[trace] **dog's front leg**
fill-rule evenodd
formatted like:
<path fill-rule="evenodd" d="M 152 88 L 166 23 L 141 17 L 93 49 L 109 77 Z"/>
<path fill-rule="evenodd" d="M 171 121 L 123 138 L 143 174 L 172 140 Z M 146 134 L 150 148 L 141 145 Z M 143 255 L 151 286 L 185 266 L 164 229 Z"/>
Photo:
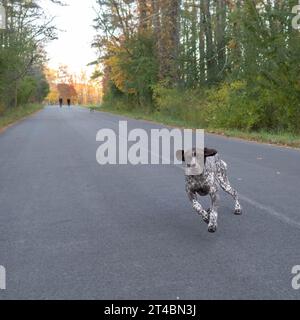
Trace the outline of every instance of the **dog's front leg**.
<path fill-rule="evenodd" d="M 209 222 L 208 227 L 208 231 L 212 233 L 216 232 L 217 228 L 218 212 L 218 202 L 219 198 L 217 192 L 215 192 L 210 194 L 212 205 L 211 210 L 210 208 Z"/>
<path fill-rule="evenodd" d="M 204 222 L 208 224 L 210 220 L 210 217 L 208 213 L 203 209 L 202 205 L 198 202 L 197 197 L 198 196 L 187 188 L 187 193 L 189 198 L 192 203 L 193 209 L 201 216 L 204 221 Z"/>

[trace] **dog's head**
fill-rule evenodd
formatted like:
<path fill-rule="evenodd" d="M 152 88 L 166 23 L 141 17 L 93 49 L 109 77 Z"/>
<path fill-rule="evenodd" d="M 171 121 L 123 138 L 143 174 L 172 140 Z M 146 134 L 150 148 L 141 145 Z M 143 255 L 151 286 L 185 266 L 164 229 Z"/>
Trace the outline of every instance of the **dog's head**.
<path fill-rule="evenodd" d="M 204 149 L 194 148 L 192 149 L 187 151 L 181 150 L 176 151 L 176 156 L 177 160 L 185 163 L 186 167 L 185 171 L 187 175 L 191 176 L 196 175 L 200 175 L 203 173 L 206 160 L 206 158 L 214 156 L 217 154 L 217 151 L 213 149 L 204 148 Z"/>

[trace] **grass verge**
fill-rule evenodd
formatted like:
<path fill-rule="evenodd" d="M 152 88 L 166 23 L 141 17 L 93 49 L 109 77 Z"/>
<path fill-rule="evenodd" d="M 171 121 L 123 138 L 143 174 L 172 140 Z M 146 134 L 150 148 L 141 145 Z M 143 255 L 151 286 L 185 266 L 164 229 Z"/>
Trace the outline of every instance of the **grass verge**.
<path fill-rule="evenodd" d="M 220 135 L 230 137 L 238 138 L 252 141 L 265 143 L 278 145 L 287 147 L 300 148 L 300 136 L 294 135 L 290 133 L 282 132 L 266 132 L 268 131 L 251 132 L 238 130 L 215 128 L 204 128 L 206 132 Z M 159 113 L 147 114 L 140 111 L 133 111 L 117 110 L 106 106 L 95 109 L 97 110 L 111 113 L 121 115 L 139 120 L 144 120 L 151 121 L 162 124 L 170 126 L 185 128 L 197 128 L 197 126 L 191 124 L 183 120 L 178 119 L 174 119 L 170 117 L 165 116 Z"/>
<path fill-rule="evenodd" d="M 12 108 L 7 110 L 2 114 L 0 116 L 0 132 L 4 131 L 6 128 L 24 118 L 42 109 L 44 107 L 40 104 L 29 104 L 24 106 L 20 106 L 16 108 Z"/>

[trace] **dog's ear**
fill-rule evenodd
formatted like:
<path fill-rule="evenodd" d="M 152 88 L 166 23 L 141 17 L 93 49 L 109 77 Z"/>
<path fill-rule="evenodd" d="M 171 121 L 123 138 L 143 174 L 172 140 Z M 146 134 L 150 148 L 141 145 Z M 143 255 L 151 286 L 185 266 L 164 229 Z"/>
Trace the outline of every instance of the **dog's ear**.
<path fill-rule="evenodd" d="M 210 157 L 211 157 L 215 156 L 218 152 L 218 151 L 214 149 L 210 149 L 206 148 L 204 150 L 204 154 L 205 158 Z"/>
<path fill-rule="evenodd" d="M 185 161 L 185 154 L 184 150 L 178 150 L 176 153 L 176 157 L 178 161 L 186 162 Z"/>

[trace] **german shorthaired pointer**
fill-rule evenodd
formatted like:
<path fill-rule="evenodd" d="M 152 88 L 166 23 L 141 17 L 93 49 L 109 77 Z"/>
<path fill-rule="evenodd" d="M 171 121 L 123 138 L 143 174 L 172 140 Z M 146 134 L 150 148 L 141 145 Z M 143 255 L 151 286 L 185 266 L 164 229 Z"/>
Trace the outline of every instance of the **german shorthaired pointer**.
<path fill-rule="evenodd" d="M 182 150 L 177 151 L 176 156 L 179 161 L 185 162 L 186 166 L 185 170 L 186 178 L 186 191 L 190 200 L 192 203 L 193 207 L 208 225 L 208 231 L 212 233 L 217 231 L 218 210 L 219 194 L 218 196 L 219 186 L 227 193 L 232 196 L 235 202 L 235 209 L 234 213 L 237 215 L 242 215 L 242 208 L 239 202 L 237 191 L 232 188 L 229 181 L 227 173 L 227 165 L 224 161 L 220 159 L 217 151 L 213 149 L 209 149 L 205 148 L 205 150 L 195 149 L 185 152 Z M 197 196 L 205 196 L 209 195 L 212 203 L 212 207 L 205 211 L 199 202 L 198 203 Z"/>

